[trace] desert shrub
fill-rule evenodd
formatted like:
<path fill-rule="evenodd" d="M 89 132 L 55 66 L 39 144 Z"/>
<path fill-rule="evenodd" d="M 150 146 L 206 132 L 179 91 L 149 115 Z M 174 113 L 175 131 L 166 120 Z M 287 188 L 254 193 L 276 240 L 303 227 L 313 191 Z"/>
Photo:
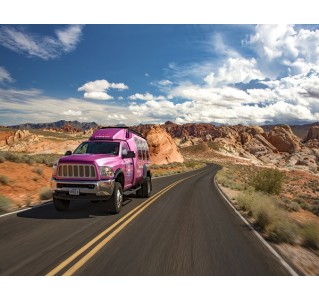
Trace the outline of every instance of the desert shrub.
<path fill-rule="evenodd" d="M 23 161 L 21 161 L 21 156 L 11 152 L 6 152 L 5 151 L 4 156 L 7 161 L 19 163 Z"/>
<path fill-rule="evenodd" d="M 251 215 L 255 201 L 254 195 L 251 193 L 245 192 L 241 192 L 236 198 L 238 205 L 239 203 L 240 208 L 244 210 L 250 214 L 248 215 Z"/>
<path fill-rule="evenodd" d="M 286 206 L 289 212 L 290 211 L 296 212 L 300 211 L 301 207 L 300 206 L 297 202 L 293 201 L 290 201 L 292 202 L 286 204 Z"/>
<path fill-rule="evenodd" d="M 32 165 L 35 163 L 44 164 L 50 167 L 52 167 L 55 162 L 61 157 L 61 155 L 53 154 L 41 154 L 33 155 L 17 153 L 7 152 L 0 152 L 0 157 L 3 157 L 5 161 L 6 160 L 11 162 L 20 163 L 26 163 L 30 165 Z"/>
<path fill-rule="evenodd" d="M 319 249 L 319 225 L 315 223 L 311 222 L 312 223 L 305 224 L 301 230 L 302 244 L 306 247 L 315 249 Z"/>
<path fill-rule="evenodd" d="M 252 194 L 256 197 L 252 207 L 252 214 L 255 220 L 255 224 L 260 230 L 264 231 L 266 227 L 267 226 L 274 220 L 275 213 L 276 215 L 276 210 L 278 210 L 270 197 L 264 194 L 260 193 L 254 193 Z"/>
<path fill-rule="evenodd" d="M 244 189 L 244 186 L 240 183 L 238 182 L 235 174 L 228 169 L 229 168 L 224 167 L 224 168 L 218 171 L 216 175 L 216 178 L 219 183 L 225 187 L 228 187 L 235 190 L 239 190 L 240 191 Z"/>
<path fill-rule="evenodd" d="M 40 175 L 44 174 L 43 173 L 43 169 L 39 167 L 37 167 L 32 170 L 32 171 L 37 174 Z"/>
<path fill-rule="evenodd" d="M 9 181 L 8 177 L 4 175 L 0 175 L 0 184 L 5 185 L 9 185 Z"/>
<path fill-rule="evenodd" d="M 50 188 L 45 188 L 41 190 L 40 195 L 40 200 L 48 200 L 52 198 L 52 194 Z"/>
<path fill-rule="evenodd" d="M 282 243 L 280 242 L 288 243 L 292 244 L 295 243 L 296 237 L 298 234 L 298 226 L 287 216 L 288 215 L 283 213 L 281 214 L 276 214 L 273 219 L 271 223 L 267 226 L 265 231 L 267 236 L 270 241 L 277 243 Z"/>
<path fill-rule="evenodd" d="M 218 143 L 213 141 L 214 142 L 209 142 L 208 144 L 209 148 L 215 150 L 215 151 L 219 151 L 220 149 L 220 147 Z"/>
<path fill-rule="evenodd" d="M 2 195 L 0 195 L 0 213 L 4 213 L 10 211 L 11 207 L 12 207 L 12 203 L 10 199 Z"/>
<path fill-rule="evenodd" d="M 277 169 L 265 169 L 260 171 L 253 177 L 251 181 L 251 185 L 255 188 L 256 191 L 261 191 L 270 194 L 278 194 L 281 192 L 284 179 L 285 179 L 285 174 L 279 170 Z"/>
<path fill-rule="evenodd" d="M 1 155 L 0 156 L 0 163 L 2 163 L 6 161 L 5 157 Z"/>

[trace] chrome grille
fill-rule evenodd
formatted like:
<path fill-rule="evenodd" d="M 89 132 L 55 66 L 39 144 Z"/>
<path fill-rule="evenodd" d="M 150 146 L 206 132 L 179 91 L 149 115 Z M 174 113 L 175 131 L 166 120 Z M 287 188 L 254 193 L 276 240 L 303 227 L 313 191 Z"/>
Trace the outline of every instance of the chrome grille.
<path fill-rule="evenodd" d="M 58 172 L 58 176 L 62 178 L 96 178 L 96 172 L 95 167 L 94 165 L 80 164 L 60 164 L 59 167 Z"/>

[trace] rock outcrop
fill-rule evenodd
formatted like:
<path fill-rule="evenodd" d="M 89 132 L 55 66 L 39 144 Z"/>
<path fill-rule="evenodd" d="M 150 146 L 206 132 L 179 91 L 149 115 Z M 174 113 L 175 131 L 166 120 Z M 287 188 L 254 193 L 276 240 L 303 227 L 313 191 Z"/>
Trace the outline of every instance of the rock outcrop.
<path fill-rule="evenodd" d="M 0 141 L 0 149 L 3 150 L 22 151 L 26 151 L 27 147 L 31 144 L 35 143 L 39 141 L 39 137 L 36 135 L 31 133 L 27 130 L 17 130 L 16 132 L 6 137 Z"/>
<path fill-rule="evenodd" d="M 159 125 L 155 125 L 151 127 L 146 136 L 146 138 L 150 151 L 150 159 L 153 164 L 166 164 L 174 162 L 183 162 L 184 160 L 175 143 L 171 136 Z"/>
<path fill-rule="evenodd" d="M 312 140 L 319 140 L 319 126 L 317 125 L 315 125 L 311 127 L 310 128 L 308 132 L 307 136 L 305 140 L 306 142 Z"/>
<path fill-rule="evenodd" d="M 286 152 L 291 154 L 295 152 L 301 151 L 300 140 L 296 135 L 295 136 L 291 129 L 288 125 L 278 125 L 280 126 L 275 126 L 269 133 L 265 133 L 264 136 L 279 152 Z"/>

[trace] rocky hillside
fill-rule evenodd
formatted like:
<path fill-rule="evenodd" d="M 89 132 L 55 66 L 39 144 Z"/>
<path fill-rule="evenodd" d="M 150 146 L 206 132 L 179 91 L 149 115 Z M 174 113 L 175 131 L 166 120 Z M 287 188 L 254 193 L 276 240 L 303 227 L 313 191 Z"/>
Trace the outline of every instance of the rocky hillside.
<path fill-rule="evenodd" d="M 302 169 L 314 172 L 318 172 L 319 152 L 319 143 L 318 139 L 319 133 L 319 126 L 313 125 L 309 129 L 304 140 L 294 134 L 290 126 L 286 125 L 279 125 L 272 127 L 270 131 L 266 132 L 262 127 L 238 125 L 234 126 L 217 126 L 210 124 L 189 124 L 179 125 L 171 122 L 167 122 L 159 126 L 172 136 L 179 147 L 183 148 L 205 143 L 209 143 L 211 147 L 226 155 L 241 157 L 247 159 L 256 164 L 263 164 L 284 167 Z M 152 125 L 140 125 L 133 128 L 144 135 L 146 135 L 152 127 Z"/>

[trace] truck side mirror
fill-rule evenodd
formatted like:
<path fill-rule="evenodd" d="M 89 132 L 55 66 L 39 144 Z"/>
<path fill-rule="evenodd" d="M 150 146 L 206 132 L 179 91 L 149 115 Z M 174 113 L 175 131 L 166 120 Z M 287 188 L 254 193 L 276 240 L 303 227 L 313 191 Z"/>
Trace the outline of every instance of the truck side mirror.
<path fill-rule="evenodd" d="M 128 151 L 127 154 L 123 154 L 122 156 L 123 160 L 125 158 L 135 158 L 135 152 L 133 151 Z"/>
<path fill-rule="evenodd" d="M 65 152 L 65 156 L 67 156 L 72 155 L 72 151 L 68 150 Z"/>

